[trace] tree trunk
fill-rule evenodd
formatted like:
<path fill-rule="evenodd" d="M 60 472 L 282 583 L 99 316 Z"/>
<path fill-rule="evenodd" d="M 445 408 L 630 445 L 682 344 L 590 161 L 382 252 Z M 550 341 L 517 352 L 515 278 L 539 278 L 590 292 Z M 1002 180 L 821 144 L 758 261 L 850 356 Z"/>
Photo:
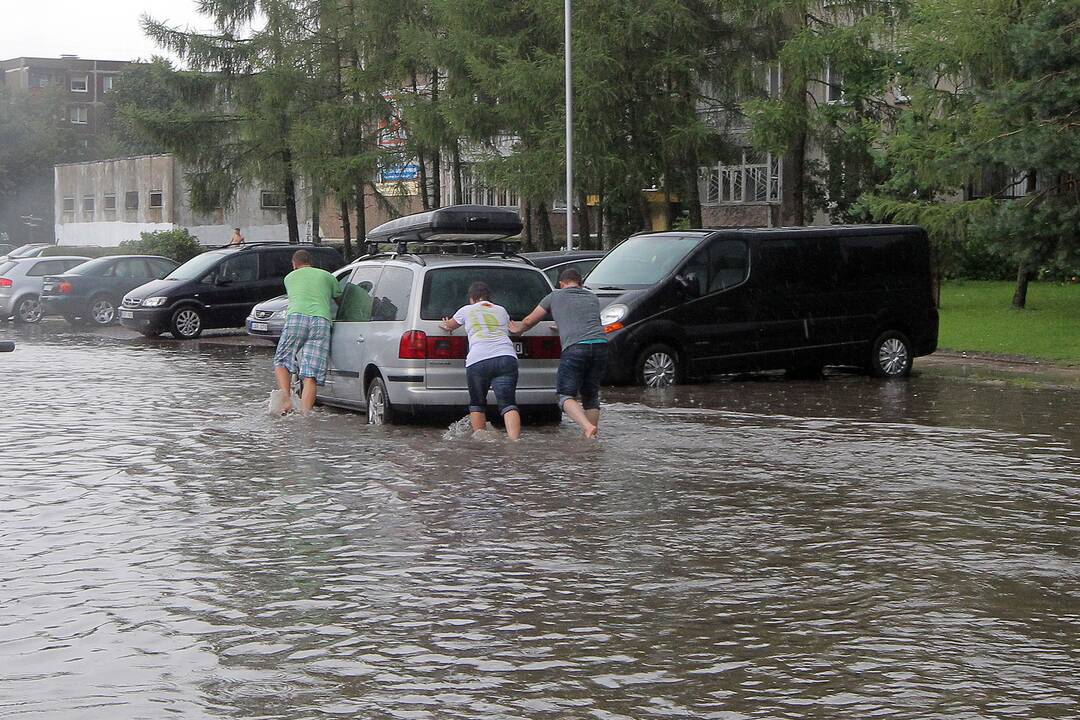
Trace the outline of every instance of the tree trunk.
<path fill-rule="evenodd" d="M 523 251 L 533 251 L 535 248 L 533 232 L 533 224 L 532 205 L 530 200 L 526 199 L 524 202 L 524 213 L 523 211 L 524 223 L 523 232 L 524 236 Z"/>
<path fill-rule="evenodd" d="M 433 154 L 432 162 L 433 166 L 432 191 L 433 197 L 433 207 L 437 209 L 443 205 L 441 175 L 442 165 L 441 152 L 437 147 Z M 437 68 L 431 70 L 431 95 L 433 107 L 437 110 L 439 98 L 439 72 Z"/>
<path fill-rule="evenodd" d="M 349 207 L 347 199 L 340 199 L 340 209 L 344 243 L 344 252 L 346 263 L 353 261 L 353 255 L 351 231 L 351 222 L 349 214 Z"/>
<path fill-rule="evenodd" d="M 1018 269 L 1017 278 L 1017 283 L 1011 304 L 1013 308 L 1022 309 L 1026 308 L 1026 301 L 1028 288 L 1032 273 L 1026 262 L 1021 262 Z"/>
<path fill-rule="evenodd" d="M 537 208 L 538 234 L 537 240 L 538 250 L 549 250 L 553 248 L 554 244 L 554 237 L 551 226 L 547 207 L 545 202 L 540 202 Z"/>
<path fill-rule="evenodd" d="M 599 193 L 596 214 L 596 222 L 597 226 L 595 235 L 597 243 L 596 247 L 599 251 L 608 247 L 606 240 L 605 235 L 606 228 L 604 220 L 603 203 L 603 193 Z"/>
<path fill-rule="evenodd" d="M 591 226 L 589 215 L 589 210 L 587 204 L 587 196 L 585 192 L 579 190 L 578 197 L 577 227 L 579 235 L 578 249 L 592 249 Z"/>
<path fill-rule="evenodd" d="M 358 247 L 363 247 L 366 242 L 366 183 L 361 182 L 357 184 L 355 191 L 356 196 L 355 199 L 357 219 L 356 228 L 356 235 Z"/>
<path fill-rule="evenodd" d="M 418 176 L 422 210 L 426 211 L 431 209 L 427 173 L 426 160 L 423 152 L 418 150 L 417 154 L 418 164 Z"/>
<path fill-rule="evenodd" d="M 298 244 L 300 240 L 298 225 L 295 191 L 295 185 L 292 168 L 291 153 L 290 149 L 285 149 L 282 155 L 285 169 L 284 187 L 289 243 Z"/>
<path fill-rule="evenodd" d="M 462 175 L 461 173 L 462 167 L 459 142 L 456 138 L 453 143 L 452 154 L 452 164 L 453 200 L 454 204 L 462 204 Z"/>
<path fill-rule="evenodd" d="M 688 217 L 691 228 L 703 228 L 702 209 L 698 184 L 699 159 L 696 152 L 690 152 L 684 166 L 684 182 L 685 186 L 684 195 L 684 205 L 688 210 Z"/>
<path fill-rule="evenodd" d="M 313 182 L 311 200 L 311 226 L 312 242 L 317 245 L 321 244 L 321 208 L 322 196 L 319 188 L 317 184 Z"/>

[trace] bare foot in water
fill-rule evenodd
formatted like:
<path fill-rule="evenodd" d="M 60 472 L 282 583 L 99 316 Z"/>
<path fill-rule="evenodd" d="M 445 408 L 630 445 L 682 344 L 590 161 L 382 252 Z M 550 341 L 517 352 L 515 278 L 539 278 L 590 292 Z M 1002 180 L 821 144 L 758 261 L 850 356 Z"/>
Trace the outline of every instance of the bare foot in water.
<path fill-rule="evenodd" d="M 280 414 L 283 416 L 290 414 L 293 410 L 293 405 L 291 399 L 285 399 L 281 406 L 281 410 Z"/>

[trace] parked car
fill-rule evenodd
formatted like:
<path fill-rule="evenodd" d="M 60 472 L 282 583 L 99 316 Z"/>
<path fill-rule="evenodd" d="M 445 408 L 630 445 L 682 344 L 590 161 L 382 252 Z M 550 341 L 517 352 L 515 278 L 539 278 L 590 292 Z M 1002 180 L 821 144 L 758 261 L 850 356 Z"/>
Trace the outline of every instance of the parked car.
<path fill-rule="evenodd" d="M 512 319 L 523 319 L 552 288 L 542 271 L 518 259 L 485 256 L 396 252 L 370 256 L 355 263 L 342 296 L 333 329 L 329 371 L 326 385 L 318 389 L 318 402 L 366 412 L 370 424 L 384 424 L 433 411 L 464 411 L 469 401 L 464 363 L 469 346 L 465 332 L 447 333 L 439 323 L 466 303 L 469 284 L 480 279 L 490 286 L 493 300 L 506 308 Z M 403 250 L 408 238 L 438 243 L 437 232 L 449 242 L 461 242 L 461 236 L 481 227 L 495 238 L 520 232 L 520 222 L 513 210 L 452 206 L 384 224 L 368 233 L 368 241 L 383 239 Z M 548 419 L 560 417 L 554 383 L 561 349 L 557 332 L 552 322 L 544 321 L 523 336 L 512 338 L 519 355 L 520 369 L 517 400 L 524 415 Z"/>
<path fill-rule="evenodd" d="M 553 286 L 557 285 L 559 276 L 562 271 L 571 267 L 577 269 L 584 279 L 605 255 L 606 251 L 594 251 L 580 250 L 578 251 L 551 251 L 523 253 L 522 256 L 528 258 L 533 264 L 542 269 Z"/>
<path fill-rule="evenodd" d="M 40 298 L 42 290 L 43 278 L 48 275 L 57 275 L 85 262 L 90 258 L 79 256 L 41 257 L 16 258 L 0 262 L 0 319 L 14 318 L 19 323 L 39 323 L 43 316 Z"/>
<path fill-rule="evenodd" d="M 292 269 L 292 256 L 299 246 L 282 243 L 266 243 L 228 247 L 202 253 L 177 268 L 165 278 L 141 285 L 125 295 L 120 308 L 120 323 L 149 337 L 155 337 L 168 330 L 176 339 L 193 339 L 199 337 L 205 329 L 243 327 L 247 316 L 255 304 L 284 293 L 284 278 Z M 313 255 L 316 265 L 325 269 L 333 269 L 344 265 L 340 253 L 332 247 L 304 245 Z"/>
<path fill-rule="evenodd" d="M 131 290 L 152 280 L 162 278 L 177 268 L 177 263 L 165 257 L 136 255 L 119 255 L 99 258 L 79 265 L 63 274 L 44 277 L 41 297 L 44 315 L 61 315 L 72 324 L 85 320 L 100 325 L 109 325 L 118 320 L 118 309 L 124 295 Z"/>
<path fill-rule="evenodd" d="M 254 306 L 245 323 L 248 334 L 258 338 L 267 340 L 276 344 L 280 337 L 284 327 L 288 300 L 287 295 L 281 295 L 258 304 Z M 333 272 L 334 276 L 340 283 L 344 283 L 356 265 L 352 264 Z"/>
<path fill-rule="evenodd" d="M 49 248 L 54 245 L 43 243 L 34 243 L 32 244 L 24 244 L 8 251 L 7 254 L 0 257 L 0 261 L 9 259 L 39 257 Z"/>
<path fill-rule="evenodd" d="M 914 358 L 935 352 L 938 334 L 938 315 L 932 292 L 929 243 L 925 231 L 920 227 L 877 225 L 763 229 L 698 230 L 641 234 L 630 238 L 611 251 L 592 271 L 586 284 L 601 298 L 602 318 L 610 343 L 609 381 L 619 383 L 632 382 L 655 387 L 716 373 L 771 369 L 818 371 L 825 365 L 858 365 L 883 378 L 908 376 Z"/>

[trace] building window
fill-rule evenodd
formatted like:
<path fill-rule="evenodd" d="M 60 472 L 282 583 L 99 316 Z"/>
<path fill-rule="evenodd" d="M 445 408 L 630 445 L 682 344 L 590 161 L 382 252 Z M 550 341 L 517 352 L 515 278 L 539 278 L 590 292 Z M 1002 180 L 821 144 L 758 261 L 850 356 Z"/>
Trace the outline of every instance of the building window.
<path fill-rule="evenodd" d="M 106 194 L 103 199 L 104 201 L 103 206 L 104 210 L 111 211 L 116 211 L 116 196 L 112 194 Z"/>
<path fill-rule="evenodd" d="M 78 124 L 83 125 L 88 123 L 88 108 L 85 106 L 72 106 L 70 109 L 70 122 L 73 124 Z"/>
<path fill-rule="evenodd" d="M 843 82 L 843 77 L 841 72 L 829 61 L 826 65 L 825 81 L 826 85 L 826 101 L 829 103 L 838 103 L 844 101 Z"/>
<path fill-rule="evenodd" d="M 711 205 L 737 203 L 775 203 L 780 201 L 781 188 L 779 159 L 769 154 L 758 153 L 750 149 L 743 149 L 741 156 L 741 162 L 736 164 L 723 164 L 702 169 L 700 187 L 702 204 Z"/>
<path fill-rule="evenodd" d="M 70 90 L 73 92 L 81 92 L 83 93 L 88 92 L 88 84 L 89 76 L 84 74 L 82 75 L 72 75 L 70 82 Z"/>
<path fill-rule="evenodd" d="M 129 191 L 125 193 L 125 209 L 130 210 L 137 210 L 139 207 L 139 191 Z"/>
<path fill-rule="evenodd" d="M 108 92 L 112 90 L 114 85 L 115 76 L 111 75 L 107 75 L 103 77 L 102 84 L 103 92 Z"/>
<path fill-rule="evenodd" d="M 91 196 L 84 196 L 82 199 L 82 203 L 81 205 L 83 214 L 93 215 L 95 208 L 95 198 Z"/>
<path fill-rule="evenodd" d="M 63 200 L 63 213 L 74 213 L 75 209 L 75 197 L 64 197 Z"/>
<path fill-rule="evenodd" d="M 269 209 L 277 209 L 285 207 L 285 198 L 283 193 L 263 190 L 261 193 L 261 200 L 260 204 L 262 208 Z"/>
<path fill-rule="evenodd" d="M 459 204 L 470 204 L 499 207 L 519 207 L 519 197 L 517 193 L 511 190 L 487 186 L 481 180 L 473 165 L 464 162 L 461 166 L 461 193 L 462 197 L 458 200 Z"/>
<path fill-rule="evenodd" d="M 162 191 L 149 191 L 149 200 L 148 207 L 152 209 L 159 209 L 163 207 L 163 195 Z"/>
<path fill-rule="evenodd" d="M 967 189 L 967 199 L 975 199 L 988 197 L 1010 199 L 1020 198 L 1044 188 L 1046 184 L 1039 173 L 1035 169 L 1015 170 L 1000 164 L 987 164 L 971 180 Z"/>

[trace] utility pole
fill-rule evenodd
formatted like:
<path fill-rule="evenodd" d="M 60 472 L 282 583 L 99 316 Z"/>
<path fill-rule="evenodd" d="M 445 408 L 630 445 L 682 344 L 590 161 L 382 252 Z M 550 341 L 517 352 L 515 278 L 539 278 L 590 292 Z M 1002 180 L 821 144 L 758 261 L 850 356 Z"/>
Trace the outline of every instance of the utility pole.
<path fill-rule="evenodd" d="M 566 251 L 573 250 L 573 178 L 572 105 L 571 40 L 571 0 L 564 0 L 565 69 L 565 124 L 566 162 L 565 176 L 566 192 Z"/>

